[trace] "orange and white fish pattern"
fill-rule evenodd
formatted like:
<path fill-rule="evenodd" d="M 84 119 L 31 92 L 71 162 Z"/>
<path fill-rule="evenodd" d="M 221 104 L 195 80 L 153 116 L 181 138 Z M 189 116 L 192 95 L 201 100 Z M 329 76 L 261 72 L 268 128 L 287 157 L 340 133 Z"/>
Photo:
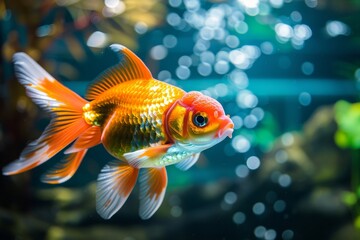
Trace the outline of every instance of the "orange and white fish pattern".
<path fill-rule="evenodd" d="M 149 219 L 160 206 L 164 198 L 167 182 L 166 166 L 174 164 L 182 170 L 188 170 L 197 160 L 200 153 L 232 135 L 234 125 L 219 102 L 198 92 L 186 92 L 181 89 L 153 78 L 145 64 L 130 50 L 120 44 L 113 44 L 109 48 L 118 55 L 119 62 L 108 69 L 90 86 L 84 99 L 57 81 L 25 53 L 16 53 L 13 58 L 17 77 L 27 90 L 27 94 L 36 103 L 51 113 L 52 120 L 41 136 L 26 147 L 17 160 L 4 167 L 3 174 L 8 175 L 17 174 L 31 169 L 43 163 L 72 143 L 64 152 L 67 157 L 42 177 L 42 182 L 54 184 L 61 183 L 72 177 L 81 163 L 88 149 L 100 144 L 115 158 L 104 167 L 98 177 L 96 199 L 96 208 L 101 217 L 109 219 L 121 208 L 132 191 L 138 178 L 140 186 L 140 207 L 139 214 L 142 219 Z"/>

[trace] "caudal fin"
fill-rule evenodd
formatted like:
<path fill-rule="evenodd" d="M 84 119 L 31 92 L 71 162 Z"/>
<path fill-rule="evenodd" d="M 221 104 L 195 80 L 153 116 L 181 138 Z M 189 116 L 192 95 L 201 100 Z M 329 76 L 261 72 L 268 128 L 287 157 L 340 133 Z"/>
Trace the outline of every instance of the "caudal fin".
<path fill-rule="evenodd" d="M 25 86 L 27 94 L 32 100 L 46 110 L 52 114 L 52 120 L 40 137 L 36 140 L 30 143 L 22 152 L 18 160 L 4 167 L 2 171 L 4 175 L 10 175 L 20 173 L 31 169 L 43 163 L 52 157 L 76 139 L 76 138 L 92 126 L 86 123 L 82 116 L 83 112 L 82 107 L 88 102 L 75 93 L 58 82 L 39 65 L 25 53 L 16 53 L 13 58 L 16 74 L 20 83 Z"/>

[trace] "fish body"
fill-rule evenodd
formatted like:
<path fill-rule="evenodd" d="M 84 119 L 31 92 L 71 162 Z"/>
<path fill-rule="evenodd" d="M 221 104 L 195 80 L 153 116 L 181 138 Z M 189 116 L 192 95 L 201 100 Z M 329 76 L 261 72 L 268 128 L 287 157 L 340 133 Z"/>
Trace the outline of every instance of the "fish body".
<path fill-rule="evenodd" d="M 98 177 L 96 200 L 96 208 L 101 217 L 109 219 L 122 207 L 135 185 L 137 178 L 140 185 L 140 207 L 139 214 L 142 219 L 149 219 L 160 206 L 163 200 L 167 184 L 166 166 L 174 164 L 183 171 L 195 164 L 201 152 L 213 146 L 232 134 L 234 125 L 217 101 L 198 92 L 186 92 L 179 88 L 155 79 L 142 61 L 130 50 L 120 44 L 113 44 L 109 48 L 118 55 L 119 62 L 102 73 L 95 82 L 91 84 L 84 99 L 58 82 L 25 53 L 14 54 L 15 71 L 20 83 L 25 86 L 28 96 L 51 114 L 52 120 L 41 136 L 26 147 L 17 160 L 4 167 L 3 174 L 10 175 L 27 171 L 45 162 L 72 143 L 64 152 L 67 156 L 41 178 L 43 182 L 54 184 L 65 182 L 73 176 L 89 149 L 101 143 L 115 159 L 103 167 Z"/>
<path fill-rule="evenodd" d="M 101 127 L 103 134 L 102 143 L 109 153 L 115 157 L 121 159 L 124 153 L 136 151 L 150 146 L 161 145 L 171 140 L 167 135 L 164 123 L 164 119 L 167 111 L 174 102 L 185 94 L 184 90 L 154 79 L 150 79 L 146 81 L 140 79 L 122 83 L 101 94 L 98 98 L 84 106 L 84 119 L 90 124 Z"/>

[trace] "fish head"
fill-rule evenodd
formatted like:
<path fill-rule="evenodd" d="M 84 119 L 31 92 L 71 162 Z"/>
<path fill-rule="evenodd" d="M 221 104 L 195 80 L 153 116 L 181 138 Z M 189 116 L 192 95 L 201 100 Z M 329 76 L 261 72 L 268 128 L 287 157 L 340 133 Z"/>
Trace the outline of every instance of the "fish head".
<path fill-rule="evenodd" d="M 199 152 L 211 147 L 225 139 L 227 137 L 232 137 L 234 125 L 230 117 L 226 115 L 223 108 L 219 102 L 214 99 L 199 92 L 193 91 L 185 94 L 181 99 L 177 101 L 169 112 L 167 118 L 167 127 L 170 137 L 181 147 L 188 151 Z"/>

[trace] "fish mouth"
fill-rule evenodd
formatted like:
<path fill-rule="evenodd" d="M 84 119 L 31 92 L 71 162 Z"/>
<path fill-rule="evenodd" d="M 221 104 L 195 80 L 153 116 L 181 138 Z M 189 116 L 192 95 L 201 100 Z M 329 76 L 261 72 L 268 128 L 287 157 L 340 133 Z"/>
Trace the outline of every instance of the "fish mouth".
<path fill-rule="evenodd" d="M 234 124 L 230 118 L 226 116 L 224 116 L 218 132 L 217 133 L 217 137 L 221 139 L 223 139 L 227 137 L 232 138 L 232 134 L 234 130 Z"/>
<path fill-rule="evenodd" d="M 217 133 L 218 137 L 218 138 L 223 139 L 227 137 L 232 138 L 232 134 L 234 130 L 233 127 L 233 125 L 230 125 L 227 129 L 223 130 L 221 130 Z"/>

